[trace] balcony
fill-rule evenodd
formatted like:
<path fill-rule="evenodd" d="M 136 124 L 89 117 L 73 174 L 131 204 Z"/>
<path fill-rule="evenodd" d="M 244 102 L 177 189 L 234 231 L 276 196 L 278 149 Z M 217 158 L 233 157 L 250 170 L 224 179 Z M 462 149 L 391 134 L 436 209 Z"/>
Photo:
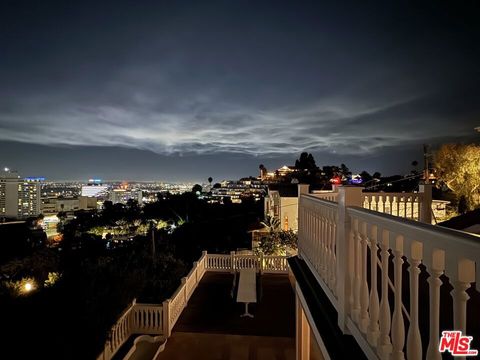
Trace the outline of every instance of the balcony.
<path fill-rule="evenodd" d="M 232 286 L 233 275 L 229 273 L 217 272 L 207 272 L 202 279 L 172 330 L 172 333 L 163 352 L 158 355 L 157 360 L 168 359 L 196 360 L 203 359 L 249 359 L 253 357 L 260 359 L 295 359 L 295 297 L 288 276 L 284 274 L 263 274 L 259 277 L 262 291 L 258 304 L 250 304 L 250 312 L 254 314 L 254 318 L 239 317 L 243 312 L 243 304 L 236 303 L 230 295 Z"/>
<path fill-rule="evenodd" d="M 307 326 L 316 329 L 320 326 L 311 313 L 318 304 L 307 299 L 314 285 L 318 285 L 317 293 L 322 293 L 325 302 L 332 306 L 338 323 L 332 328 L 344 334 L 351 334 L 367 359 L 441 359 L 443 355 L 439 351 L 439 341 L 442 330 L 460 330 L 464 335 L 473 336 L 472 347 L 478 349 L 480 332 L 479 312 L 480 306 L 479 286 L 480 266 L 480 244 L 478 238 L 468 234 L 370 210 L 364 208 L 364 195 L 360 188 L 344 187 L 339 189 L 335 203 L 314 195 L 301 194 L 299 205 L 299 256 L 291 265 L 298 283 L 297 295 L 303 298 L 302 309 L 308 319 Z M 326 354 L 332 354 L 339 350 L 334 342 L 325 341 L 325 334 L 317 333 L 317 341 L 324 342 Z M 299 358 L 308 359 L 308 352 Z"/>
<path fill-rule="evenodd" d="M 187 276 L 183 278 L 180 286 L 172 297 L 161 304 L 141 304 L 134 302 L 119 319 L 110 332 L 110 338 L 98 360 L 111 359 L 221 359 L 226 358 L 247 359 L 253 357 L 269 359 L 295 359 L 295 297 L 288 271 L 287 259 L 282 256 L 239 255 L 234 252 L 228 255 L 210 254 L 204 252 Z M 243 269 L 254 269 L 258 272 L 257 289 L 258 304 L 250 304 L 250 311 L 255 318 L 242 318 L 243 304 L 237 303 L 233 297 L 234 274 Z"/>

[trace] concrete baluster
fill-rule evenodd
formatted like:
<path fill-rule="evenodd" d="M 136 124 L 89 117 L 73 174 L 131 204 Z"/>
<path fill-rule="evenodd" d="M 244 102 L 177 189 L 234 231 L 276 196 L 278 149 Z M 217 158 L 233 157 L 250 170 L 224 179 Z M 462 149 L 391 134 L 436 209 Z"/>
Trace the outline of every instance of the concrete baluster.
<path fill-rule="evenodd" d="M 370 263 L 371 267 L 370 272 L 371 284 L 370 288 L 369 309 L 370 322 L 367 331 L 367 338 L 369 342 L 372 346 L 376 347 L 379 335 L 379 299 L 377 285 L 377 257 L 378 247 L 377 249 L 378 232 L 380 231 L 376 225 L 372 225 L 370 231 Z"/>
<path fill-rule="evenodd" d="M 352 316 L 357 325 L 359 321 L 360 307 L 360 286 L 361 282 L 360 275 L 360 243 L 361 241 L 358 229 L 359 223 L 358 219 L 354 219 L 352 225 L 354 233 L 354 247 L 353 245 L 354 252 L 353 256 L 354 262 L 354 300 L 352 312 Z"/>
<path fill-rule="evenodd" d="M 431 264 L 427 269 L 431 276 L 427 279 L 429 286 L 429 344 L 427 350 L 426 358 L 429 360 L 441 360 L 442 357 L 439 351 L 440 323 L 439 324 L 440 316 L 440 288 L 442 284 L 440 277 L 443 273 L 445 268 L 445 252 L 438 250 L 433 250 L 431 256 Z"/>
<path fill-rule="evenodd" d="M 394 297 L 395 301 L 392 325 L 392 345 L 393 343 L 392 356 L 392 360 L 402 360 L 405 358 L 403 348 L 404 348 L 405 336 L 404 321 L 402 311 L 402 272 L 403 258 L 402 260 L 403 252 L 403 236 L 398 235 L 395 240 L 395 247 L 393 251 L 394 257 L 394 284 L 395 292 Z"/>
<path fill-rule="evenodd" d="M 366 222 L 361 222 L 360 229 L 361 248 L 360 259 L 360 280 L 360 293 L 360 318 L 359 327 L 362 332 L 366 333 L 369 322 L 368 308 L 369 306 L 369 295 L 367 279 L 367 249 L 369 240 L 367 235 L 366 226 Z"/>
<path fill-rule="evenodd" d="M 380 243 L 381 255 L 382 276 L 381 285 L 381 289 L 382 293 L 380 307 L 379 319 L 380 335 L 377 348 L 377 352 L 381 359 L 389 359 L 392 350 L 392 346 L 390 337 L 391 319 L 390 307 L 388 298 L 389 284 L 389 275 L 388 271 L 389 267 L 389 258 L 390 254 L 389 252 L 390 244 L 389 240 L 390 234 L 387 230 L 382 230 L 382 238 Z"/>
<path fill-rule="evenodd" d="M 409 270 L 410 274 L 410 322 L 407 337 L 407 358 L 413 360 L 421 360 L 422 356 L 422 343 L 420 334 L 419 323 L 418 305 L 419 299 L 419 276 L 420 272 L 419 265 L 420 265 L 423 253 L 423 247 L 422 243 L 414 241 L 409 247 L 410 253 L 408 260 L 410 264 Z"/>

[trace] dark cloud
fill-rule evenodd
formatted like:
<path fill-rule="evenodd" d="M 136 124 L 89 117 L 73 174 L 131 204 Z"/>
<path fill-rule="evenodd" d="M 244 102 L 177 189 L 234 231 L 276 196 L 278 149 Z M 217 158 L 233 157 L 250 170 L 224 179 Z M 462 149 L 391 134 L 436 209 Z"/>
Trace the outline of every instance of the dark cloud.
<path fill-rule="evenodd" d="M 450 5 L 437 2 L 361 3 L 320 5 L 316 2 L 221 1 L 203 2 L 171 1 L 113 2 L 25 2 L 5 1 L 0 7 L 0 142 L 9 142 L 9 150 L 30 144 L 86 149 L 107 155 L 111 149 L 125 149 L 133 154 L 155 153 L 159 164 L 181 175 L 184 171 L 172 161 L 182 154 L 204 165 L 213 158 L 227 166 L 232 155 L 246 164 L 235 169 L 216 171 L 223 176 L 235 175 L 249 167 L 254 172 L 259 158 L 276 163 L 292 161 L 304 149 L 327 161 L 357 162 L 352 167 L 394 170 L 386 156 L 401 156 L 406 164 L 422 143 L 471 139 L 480 114 L 480 55 L 479 9 L 474 5 Z M 44 164 L 47 175 L 63 176 L 53 161 Z M 2 156 L 2 161 L 28 164 L 22 158 Z M 148 169 L 149 163 L 144 155 L 136 161 Z M 118 177 L 121 172 L 113 168 L 107 177 Z M 86 158 L 76 164 L 87 172 Z M 190 178 L 197 178 L 192 167 Z M 149 178 L 159 173 L 149 172 Z"/>

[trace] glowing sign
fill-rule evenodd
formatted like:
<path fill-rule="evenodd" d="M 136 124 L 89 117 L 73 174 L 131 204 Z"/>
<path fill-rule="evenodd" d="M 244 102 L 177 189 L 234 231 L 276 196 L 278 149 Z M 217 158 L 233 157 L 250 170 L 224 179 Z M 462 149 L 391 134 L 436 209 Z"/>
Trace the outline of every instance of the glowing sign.
<path fill-rule="evenodd" d="M 330 179 L 330 182 L 333 184 L 337 184 L 337 185 L 341 183 L 341 178 L 339 177 L 334 177 Z"/>
<path fill-rule="evenodd" d="M 102 180 L 100 179 L 89 179 L 88 182 L 91 183 L 102 183 Z"/>
<path fill-rule="evenodd" d="M 352 184 L 361 184 L 363 181 L 360 175 L 352 175 L 352 176 L 349 182 Z"/>
<path fill-rule="evenodd" d="M 45 181 L 45 178 L 43 177 L 27 177 L 23 179 L 26 181 Z"/>

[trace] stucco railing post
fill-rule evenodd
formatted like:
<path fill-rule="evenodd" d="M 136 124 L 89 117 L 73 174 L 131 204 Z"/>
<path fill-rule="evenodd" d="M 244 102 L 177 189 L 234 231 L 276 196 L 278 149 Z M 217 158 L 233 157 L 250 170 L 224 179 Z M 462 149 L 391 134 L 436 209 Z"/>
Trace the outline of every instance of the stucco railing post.
<path fill-rule="evenodd" d="M 202 251 L 202 255 L 201 258 L 203 258 L 204 266 L 205 271 L 208 271 L 209 265 L 208 259 L 208 255 L 207 251 L 203 250 L 205 251 Z"/>
<path fill-rule="evenodd" d="M 308 195 L 309 193 L 309 189 L 310 185 L 308 184 L 298 184 L 298 235 L 297 233 L 298 239 L 298 257 L 302 260 L 301 247 L 302 246 L 301 242 L 303 239 L 305 232 L 306 234 L 306 229 L 303 227 L 307 225 L 306 224 L 304 217 L 303 219 L 302 202 L 302 195 Z"/>
<path fill-rule="evenodd" d="M 420 211 L 421 211 L 420 215 L 419 220 L 424 223 L 431 224 L 432 222 L 432 184 L 422 184 L 420 185 L 419 186 L 419 192 L 423 194 L 423 196 L 421 200 L 422 201 Z"/>
<path fill-rule="evenodd" d="M 351 291 L 351 281 L 353 269 L 353 264 L 349 263 L 353 261 L 353 254 L 351 250 L 351 222 L 347 212 L 347 206 L 362 206 L 362 187 L 340 186 L 338 189 L 338 212 L 336 238 L 336 273 L 338 305 L 338 324 L 343 333 L 348 333 L 346 325 L 349 307 L 349 302 Z"/>
<path fill-rule="evenodd" d="M 231 251 L 230 253 L 231 259 L 231 272 L 235 272 L 236 271 L 235 260 L 235 251 Z"/>
<path fill-rule="evenodd" d="M 198 262 L 196 261 L 194 262 L 193 263 L 193 267 L 194 271 L 192 272 L 192 276 L 196 277 L 195 278 L 195 288 L 198 283 Z"/>
<path fill-rule="evenodd" d="M 188 306 L 187 305 L 188 300 L 188 296 L 187 281 L 188 278 L 187 277 L 183 277 L 181 280 L 181 285 L 183 288 L 184 303 L 184 307 Z"/>
<path fill-rule="evenodd" d="M 171 336 L 170 322 L 170 299 L 166 299 L 168 300 L 163 301 L 162 305 L 163 313 L 163 336 L 164 334 L 167 338 Z"/>
<path fill-rule="evenodd" d="M 310 185 L 308 184 L 298 184 L 298 200 L 300 200 L 301 195 L 304 194 L 309 194 L 309 189 Z"/>
<path fill-rule="evenodd" d="M 265 270 L 264 257 L 263 253 L 260 253 L 259 258 L 259 262 L 260 262 L 259 266 L 259 270 L 260 274 L 263 274 L 264 270 Z"/>

